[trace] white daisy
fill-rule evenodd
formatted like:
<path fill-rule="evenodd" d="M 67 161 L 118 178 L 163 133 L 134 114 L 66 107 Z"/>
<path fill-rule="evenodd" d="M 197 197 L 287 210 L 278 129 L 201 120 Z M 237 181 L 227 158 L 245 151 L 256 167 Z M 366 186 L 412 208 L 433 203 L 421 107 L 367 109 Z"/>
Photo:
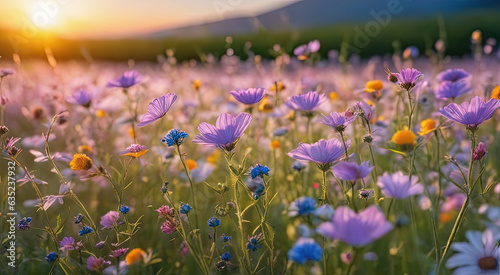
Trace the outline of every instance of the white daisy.
<path fill-rule="evenodd" d="M 463 242 L 453 243 L 451 246 L 452 249 L 458 252 L 458 253 L 449 258 L 445 265 L 449 269 L 456 268 L 453 273 L 453 275 L 470 275 L 475 274 L 479 275 L 500 274 L 499 264 L 500 262 L 500 250 L 497 244 L 499 235 L 495 237 L 491 231 L 487 230 L 482 233 L 478 231 L 467 231 L 466 236 L 469 242 L 470 243 Z"/>

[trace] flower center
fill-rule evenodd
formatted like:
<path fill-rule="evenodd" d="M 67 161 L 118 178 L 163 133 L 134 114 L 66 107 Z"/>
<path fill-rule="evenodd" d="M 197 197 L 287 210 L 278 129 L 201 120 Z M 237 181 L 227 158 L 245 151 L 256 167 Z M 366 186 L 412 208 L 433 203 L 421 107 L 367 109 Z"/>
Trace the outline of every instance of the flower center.
<path fill-rule="evenodd" d="M 489 256 L 488 257 L 484 257 L 480 258 L 478 262 L 478 266 L 483 270 L 493 270 L 497 267 L 498 263 L 496 258 Z"/>

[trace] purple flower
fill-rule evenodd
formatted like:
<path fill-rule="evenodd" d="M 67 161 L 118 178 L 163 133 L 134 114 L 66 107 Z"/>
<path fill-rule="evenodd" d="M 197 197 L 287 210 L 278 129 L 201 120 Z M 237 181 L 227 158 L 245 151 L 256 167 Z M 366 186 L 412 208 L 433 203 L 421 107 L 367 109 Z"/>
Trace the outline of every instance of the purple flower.
<path fill-rule="evenodd" d="M 474 128 L 492 117 L 496 109 L 500 107 L 500 101 L 496 99 L 491 99 L 486 103 L 479 97 L 475 96 L 470 102 L 464 102 L 460 105 L 452 103 L 440 109 L 440 113 L 445 117 L 451 120 L 467 126 L 469 128 Z"/>
<path fill-rule="evenodd" d="M 103 227 L 102 229 L 107 229 L 112 228 L 112 227 L 117 225 L 117 223 L 119 216 L 119 212 L 115 211 L 110 211 L 100 218 L 102 219 L 101 220 L 100 223 Z"/>
<path fill-rule="evenodd" d="M 473 158 L 475 161 L 480 160 L 487 155 L 486 145 L 482 142 L 480 142 L 477 146 L 474 151 Z"/>
<path fill-rule="evenodd" d="M 121 76 L 118 79 L 108 82 L 107 87 L 113 87 L 128 88 L 140 82 L 142 78 L 142 77 L 138 72 L 134 70 L 129 70 L 131 71 L 127 71 Z"/>
<path fill-rule="evenodd" d="M 294 95 L 287 101 L 284 103 L 291 109 L 303 111 L 312 113 L 324 102 L 325 102 L 327 98 L 324 94 L 320 94 L 316 91 L 311 91 L 307 93 L 299 95 Z"/>
<path fill-rule="evenodd" d="M 333 128 L 335 131 L 339 132 L 343 132 L 348 125 L 356 119 L 357 115 L 350 112 L 340 113 L 336 112 L 332 112 L 327 116 L 322 115 L 323 118 L 320 121 L 320 123 L 327 125 Z"/>
<path fill-rule="evenodd" d="M 394 228 L 392 224 L 387 221 L 384 215 L 374 204 L 357 214 L 348 207 L 344 206 L 339 207 L 335 212 L 331 222 L 325 222 L 320 225 L 317 230 L 318 233 L 332 239 L 339 239 L 347 243 L 352 246 L 363 246 L 381 237 Z"/>
<path fill-rule="evenodd" d="M 79 90 L 73 93 L 71 100 L 72 103 L 75 103 L 83 106 L 88 108 L 90 106 L 92 98 L 92 94 L 86 90 L 82 89 Z"/>
<path fill-rule="evenodd" d="M 6 76 L 14 74 L 14 70 L 10 68 L 3 68 L 5 69 L 1 69 L 0 72 L 0 78 L 2 78 Z"/>
<path fill-rule="evenodd" d="M 204 122 L 198 125 L 198 129 L 200 133 L 199 135 L 195 136 L 192 142 L 204 145 L 214 146 L 222 150 L 231 151 L 235 148 L 236 143 L 243 134 L 245 130 L 248 126 L 252 119 L 251 115 L 247 113 L 241 113 L 235 117 L 227 113 L 222 113 L 218 118 L 215 126 Z"/>
<path fill-rule="evenodd" d="M 119 258 L 122 257 L 126 254 L 129 249 L 130 248 L 119 248 L 117 249 L 113 251 L 111 251 L 110 255 L 109 253 L 109 257 L 115 258 Z"/>
<path fill-rule="evenodd" d="M 262 100 L 266 92 L 266 90 L 262 88 L 250 88 L 248 89 L 242 89 L 230 91 L 231 95 L 238 101 L 244 104 L 248 105 L 252 105 L 257 103 Z"/>
<path fill-rule="evenodd" d="M 166 95 L 157 98 L 150 102 L 147 109 L 147 113 L 142 117 L 141 122 L 136 125 L 139 127 L 143 127 L 150 124 L 166 115 L 166 114 L 176 101 L 177 97 L 176 93 L 167 93 Z"/>
<path fill-rule="evenodd" d="M 345 153 L 344 149 L 344 145 L 337 139 L 333 138 L 329 140 L 322 139 L 315 143 L 311 144 L 299 143 L 298 147 L 287 154 L 291 158 L 302 161 L 311 161 L 319 165 L 321 169 L 327 170 L 332 166 L 334 162 L 338 161 Z M 351 141 L 347 139 L 346 144 L 347 149 L 349 149 Z"/>
<path fill-rule="evenodd" d="M 103 269 L 112 263 L 110 261 L 106 261 L 102 258 L 95 258 L 94 256 L 90 256 L 87 261 L 87 268 L 93 271 L 101 272 Z"/>
<path fill-rule="evenodd" d="M 412 177 L 411 182 L 409 176 L 403 175 L 402 171 L 399 171 L 391 175 L 386 172 L 381 176 L 379 176 L 377 185 L 381 188 L 384 195 L 389 197 L 401 199 L 413 196 L 419 194 L 423 193 L 423 186 L 417 183 L 418 181 L 418 177 Z"/>
<path fill-rule="evenodd" d="M 463 94 L 467 93 L 471 90 L 469 86 L 465 82 L 461 81 L 454 82 L 448 81 L 446 81 L 441 83 L 437 89 L 435 90 L 435 94 L 437 98 L 446 99 L 444 98 L 449 98 L 453 99 Z"/>
<path fill-rule="evenodd" d="M 7 145 L 6 143 L 4 153 L 12 157 L 17 157 L 22 150 L 14 146 L 14 144 L 20 140 L 22 138 L 17 138 L 11 137 L 11 138 L 7 140 Z"/>
<path fill-rule="evenodd" d="M 450 69 L 440 73 L 437 75 L 437 79 L 440 81 L 448 81 L 455 82 L 465 78 L 469 76 L 470 74 L 466 71 L 462 69 Z"/>
<path fill-rule="evenodd" d="M 354 181 L 358 180 L 363 179 L 368 176 L 374 167 L 369 167 L 369 161 L 366 161 L 359 165 L 353 162 L 346 162 L 344 161 L 339 163 L 335 166 L 332 169 L 334 175 L 342 180 L 350 181 Z"/>
<path fill-rule="evenodd" d="M 59 242 L 60 250 L 65 251 L 75 250 L 75 239 L 72 237 L 64 237 L 62 241 Z"/>
<path fill-rule="evenodd" d="M 167 220 L 161 226 L 161 231 L 166 234 L 170 234 L 174 232 L 176 229 L 176 225 L 173 223 Z"/>
<path fill-rule="evenodd" d="M 320 42 L 317 40 L 313 40 L 306 44 L 301 45 L 294 49 L 294 54 L 297 56 L 306 56 L 311 53 L 317 52 L 319 50 L 320 46 Z"/>
<path fill-rule="evenodd" d="M 356 108 L 361 115 L 362 116 L 363 116 L 369 121 L 371 120 L 372 114 L 373 113 L 372 109 L 369 104 L 362 100 L 363 101 L 356 102 L 355 105 Z"/>
<path fill-rule="evenodd" d="M 413 68 L 406 68 L 408 69 L 403 69 L 399 72 L 401 73 L 397 73 L 393 74 L 397 77 L 398 82 L 396 83 L 399 85 L 404 89 L 408 91 L 409 91 L 414 87 L 416 83 L 423 75 L 421 72 Z"/>

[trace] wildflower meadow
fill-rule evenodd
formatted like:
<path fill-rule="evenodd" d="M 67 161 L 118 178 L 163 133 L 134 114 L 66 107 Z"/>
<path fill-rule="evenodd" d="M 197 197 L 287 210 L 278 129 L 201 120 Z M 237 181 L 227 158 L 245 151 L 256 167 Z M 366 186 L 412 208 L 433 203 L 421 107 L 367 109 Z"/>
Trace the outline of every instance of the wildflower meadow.
<path fill-rule="evenodd" d="M 500 187 L 499 183 L 500 59 L 484 53 L 478 31 L 466 43 L 479 50 L 463 57 L 447 57 L 439 43 L 422 55 L 415 46 L 390 55 L 339 62 L 337 58 L 321 58 L 318 52 L 322 45 L 318 39 L 297 47 L 289 56 L 285 51 L 270 59 L 250 58 L 243 60 L 231 54 L 203 62 L 176 62 L 174 53 L 156 62 L 55 61 L 25 60 L 17 54 L 12 62 L 0 60 L 1 215 L 1 274 L 429 274 L 500 274 Z"/>

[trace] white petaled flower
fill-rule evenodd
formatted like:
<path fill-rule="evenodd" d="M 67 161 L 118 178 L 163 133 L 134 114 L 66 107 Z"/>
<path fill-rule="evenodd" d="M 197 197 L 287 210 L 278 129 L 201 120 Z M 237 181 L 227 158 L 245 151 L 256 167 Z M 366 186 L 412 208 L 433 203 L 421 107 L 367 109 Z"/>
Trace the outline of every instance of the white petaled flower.
<path fill-rule="evenodd" d="M 500 236 L 496 236 L 489 230 L 487 230 L 482 233 L 478 231 L 467 231 L 466 236 L 469 242 L 458 242 L 451 245 L 452 249 L 458 252 L 458 253 L 449 258 L 445 265 L 449 269 L 457 268 L 453 271 L 453 275 L 467 275 L 474 274 L 479 275 L 500 274 L 499 261 L 500 263 L 500 250 L 497 244 L 497 242 Z"/>

